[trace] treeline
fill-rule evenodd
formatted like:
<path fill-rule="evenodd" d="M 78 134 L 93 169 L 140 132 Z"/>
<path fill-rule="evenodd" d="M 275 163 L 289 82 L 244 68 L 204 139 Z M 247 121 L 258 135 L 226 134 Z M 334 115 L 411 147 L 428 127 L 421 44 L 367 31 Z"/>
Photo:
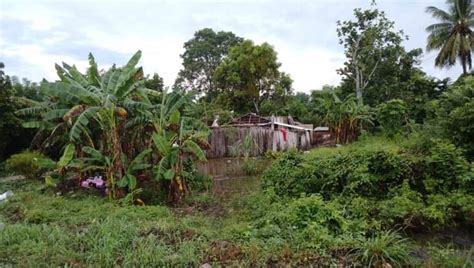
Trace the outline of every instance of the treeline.
<path fill-rule="evenodd" d="M 421 48 L 408 50 L 402 44 L 408 37 L 400 30 L 396 29 L 394 22 L 389 20 L 383 12 L 374 6 L 367 10 L 354 9 L 354 19 L 337 23 L 337 36 L 347 59 L 338 71 L 342 81 L 339 85 L 329 85 L 306 93 L 296 92 L 292 85 L 293 81 L 289 74 L 281 71 L 277 53 L 269 43 L 259 44 L 230 32 L 222 31 L 217 32 L 208 28 L 197 31 L 191 39 L 184 44 L 185 51 L 182 55 L 182 68 L 170 90 L 185 94 L 193 103 L 193 109 L 188 109 L 188 115 L 201 120 L 209 125 L 217 117 L 221 125 L 235 117 L 248 112 L 254 112 L 264 116 L 273 115 L 289 115 L 302 122 L 328 126 L 337 138 L 338 143 L 352 142 L 364 129 L 375 133 L 383 128 L 391 136 L 432 120 L 440 115 L 436 107 L 443 98 L 450 96 L 448 86 L 455 87 L 464 83 L 463 78 L 453 84 L 447 79 L 440 80 L 429 76 L 420 68 Z M 446 35 L 448 30 L 463 37 L 470 31 L 471 1 L 452 2 L 449 12 L 428 6 L 427 11 L 441 22 L 430 26 L 427 49 L 441 49 L 435 63 L 440 66 L 455 64 L 458 58 L 463 66 L 463 77 L 469 76 L 470 52 L 451 45 L 453 36 Z M 2 125 L 1 159 L 25 147 L 32 135 L 30 131 L 25 131 L 20 128 L 22 118 L 13 112 L 28 105 L 17 100 L 23 97 L 39 100 L 43 97 L 40 93 L 39 85 L 25 80 L 25 83 L 14 81 L 2 72 Z M 160 92 L 165 89 L 163 79 L 157 73 L 143 77 L 145 87 Z M 156 97 L 152 102 L 160 103 L 160 97 Z"/>

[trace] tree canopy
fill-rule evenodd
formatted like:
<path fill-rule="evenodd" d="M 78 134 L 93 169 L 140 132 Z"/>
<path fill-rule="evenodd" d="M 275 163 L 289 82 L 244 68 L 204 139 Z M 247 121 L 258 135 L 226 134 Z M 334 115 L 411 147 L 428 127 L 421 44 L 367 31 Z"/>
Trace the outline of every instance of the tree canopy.
<path fill-rule="evenodd" d="M 338 69 L 338 73 L 342 75 L 345 80 L 349 80 L 354 87 L 354 91 L 358 100 L 362 102 L 365 94 L 365 90 L 374 79 L 374 76 L 383 63 L 388 60 L 398 60 L 400 51 L 402 50 L 401 43 L 404 38 L 403 31 L 394 31 L 394 22 L 387 19 L 384 12 L 374 8 L 366 10 L 356 9 L 354 11 L 355 20 L 341 21 L 336 22 L 338 26 L 337 31 L 339 39 L 339 43 L 343 45 L 345 50 L 345 54 L 347 59 L 343 68 Z"/>
<path fill-rule="evenodd" d="M 255 45 L 251 40 L 247 40 L 231 49 L 229 54 L 217 68 L 215 78 L 219 91 L 229 98 L 232 110 L 239 112 L 246 112 L 253 111 L 258 113 L 262 101 L 273 98 L 278 98 L 287 95 L 291 92 L 292 81 L 289 75 L 279 70 L 281 65 L 278 61 L 276 52 L 270 44 L 264 43 L 260 45 Z"/>
<path fill-rule="evenodd" d="M 221 31 L 217 32 L 209 28 L 205 28 L 196 32 L 190 40 L 184 43 L 185 52 L 181 56 L 183 63 L 183 68 L 179 73 L 175 83 L 175 87 L 187 90 L 191 90 L 204 95 L 209 101 L 217 96 L 217 89 L 214 77 L 216 68 L 228 54 L 230 48 L 242 42 L 243 39 L 230 32 Z"/>

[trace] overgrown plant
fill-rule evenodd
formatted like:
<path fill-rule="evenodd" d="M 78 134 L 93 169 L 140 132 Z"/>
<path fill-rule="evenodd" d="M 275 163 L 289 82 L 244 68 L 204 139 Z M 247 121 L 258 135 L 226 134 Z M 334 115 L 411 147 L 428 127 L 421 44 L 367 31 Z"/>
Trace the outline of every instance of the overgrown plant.
<path fill-rule="evenodd" d="M 25 122 L 24 127 L 39 128 L 38 133 L 33 142 L 39 145 L 41 149 L 58 146 L 67 143 L 73 143 L 76 149 L 75 158 L 82 158 L 93 153 L 93 155 L 107 160 L 106 177 L 108 187 L 110 191 L 110 197 L 117 198 L 116 186 L 129 186 L 130 184 L 123 183 L 117 184 L 117 182 L 130 177 L 127 173 L 127 168 L 123 162 L 124 156 L 128 159 L 133 159 L 150 144 L 142 143 L 148 132 L 142 131 L 143 138 L 132 135 L 140 129 L 136 123 L 140 119 L 151 116 L 154 107 L 147 96 L 154 93 L 144 87 L 143 72 L 141 67 L 136 67 L 142 53 L 138 51 L 128 62 L 125 66 L 119 68 L 114 65 L 108 71 L 99 71 L 93 55 L 89 55 L 89 67 L 86 74 L 80 73 L 75 66 L 71 66 L 65 63 L 56 66 L 57 71 L 60 81 L 42 84 L 41 92 L 44 96 L 44 101 L 40 102 L 26 99 L 21 100 L 26 103 L 31 107 L 20 110 L 17 114 L 38 114 L 38 121 Z M 102 170 L 99 166 L 92 165 L 84 168 L 92 172 L 95 168 Z"/>
<path fill-rule="evenodd" d="M 404 101 L 399 99 L 394 99 L 384 103 L 380 104 L 375 108 L 376 114 L 376 118 L 381 127 L 383 132 L 390 137 L 392 137 L 398 134 L 403 133 L 408 125 L 409 121 L 408 114 L 408 110 L 406 106 Z"/>
<path fill-rule="evenodd" d="M 154 126 L 155 130 L 152 136 L 153 144 L 160 159 L 154 169 L 155 179 L 160 180 L 164 180 L 169 182 L 169 199 L 173 202 L 178 202 L 187 193 L 188 188 L 185 180 L 192 175 L 185 171 L 183 162 L 185 158 L 193 157 L 200 161 L 207 161 L 203 150 L 209 147 L 207 140 L 208 133 L 207 128 L 198 120 L 181 115 L 180 109 L 185 102 L 184 98 L 181 94 L 174 92 L 169 94 L 164 92 L 158 118 L 154 119 Z"/>
<path fill-rule="evenodd" d="M 243 159 L 242 167 L 246 175 L 256 174 L 257 170 L 257 165 L 254 159 L 251 159 L 251 155 L 256 151 L 260 154 L 260 149 L 258 145 L 254 139 L 253 139 L 252 135 L 249 134 L 244 137 L 244 139 L 238 140 L 235 144 L 231 146 L 230 150 L 233 156 L 237 157 L 241 156 Z"/>
<path fill-rule="evenodd" d="M 359 259 L 362 263 L 368 267 L 401 267 L 406 264 L 410 264 L 410 257 L 409 244 L 407 239 L 401 237 L 400 235 L 393 231 L 386 231 L 367 239 L 360 240 L 356 249 L 355 252 L 356 259 Z"/>
<path fill-rule="evenodd" d="M 330 129 L 336 140 L 336 143 L 345 144 L 354 141 L 360 133 L 363 127 L 369 124 L 372 124 L 372 117 L 368 106 L 366 106 L 357 101 L 354 95 L 349 95 L 345 98 L 341 100 L 334 91 L 327 91 L 319 98 L 317 100 L 325 113 L 323 121 Z"/>

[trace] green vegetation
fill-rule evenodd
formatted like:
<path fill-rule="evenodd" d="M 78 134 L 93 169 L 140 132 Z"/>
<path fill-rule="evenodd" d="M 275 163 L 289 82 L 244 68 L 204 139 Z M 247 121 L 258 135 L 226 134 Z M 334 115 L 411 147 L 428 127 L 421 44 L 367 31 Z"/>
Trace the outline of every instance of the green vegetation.
<path fill-rule="evenodd" d="M 458 58 L 461 62 L 463 70 L 463 75 L 467 75 L 472 66 L 471 54 L 472 46 L 472 31 L 471 27 L 474 27 L 474 9 L 471 0 L 448 0 L 449 10 L 447 11 L 431 6 L 427 7 L 426 11 L 431 14 L 434 18 L 438 19 L 440 22 L 429 26 L 425 29 L 429 32 L 427 43 L 427 50 L 440 50 L 435 60 L 435 65 L 440 67 L 447 66 L 453 66 Z"/>
<path fill-rule="evenodd" d="M 440 154 L 448 155 L 454 165 L 466 165 L 465 159 L 452 152 L 447 144 L 437 141 L 430 152 L 415 159 L 404 159 L 411 141 L 391 142 L 383 138 L 371 138 L 340 148 L 317 149 L 306 155 L 290 152 L 280 155 L 263 177 L 263 190 L 254 187 L 258 180 L 249 180 L 254 185 L 232 196 L 227 192 L 205 192 L 187 197 L 181 205 L 174 208 L 162 206 L 131 206 L 107 201 L 98 194 L 83 190 L 57 196 L 55 192 L 36 182 L 24 181 L 0 183 L 0 192 L 12 188 L 16 196 L 1 205 L 0 219 L 4 224 L 1 238 L 0 262 L 9 265 L 120 265 L 199 265 L 205 263 L 224 265 L 330 265 L 353 264 L 379 266 L 388 263 L 395 267 L 409 264 L 428 265 L 468 265 L 472 257 L 470 246 L 443 241 L 443 231 L 462 226 L 467 230 L 473 226 L 474 199 L 471 190 L 463 190 L 465 170 L 445 179 L 442 175 L 454 166 L 436 164 Z M 437 188 L 419 183 L 408 170 L 421 161 L 426 161 L 426 165 L 437 167 L 426 172 L 437 181 Z M 349 159 L 339 173 L 327 179 L 317 177 Z M 424 235 L 430 234 L 430 245 L 418 240 Z M 353 170 L 355 174 L 344 181 L 344 174 Z M 381 174 L 380 180 L 373 174 Z M 309 163 L 316 163 L 315 169 Z M 423 256 L 416 252 L 426 252 Z M 322 163 L 328 164 L 325 170 Z"/>
<path fill-rule="evenodd" d="M 25 180 L 14 177 L 0 181 L 0 193 L 12 189 L 15 195 L 0 203 L 0 266 L 198 266 L 205 263 L 217 266 L 263 266 L 472 267 L 474 262 L 474 78 L 467 72 L 471 67 L 473 8 L 470 0 L 449 0 L 449 13 L 431 6 L 426 10 L 442 22 L 429 26 L 428 48 L 440 50 L 435 62 L 437 66 L 453 65 L 460 58 L 464 73 L 455 82 L 431 78 L 420 69 L 421 48 L 408 51 L 401 45 L 407 37 L 373 4 L 369 10 L 355 9 L 353 19 L 337 23 L 337 35 L 347 57 L 339 72 L 341 84 L 306 93 L 294 93 L 291 76 L 281 71 L 276 50 L 268 43 L 258 44 L 229 32 L 201 29 L 184 45 L 183 66 L 171 90 L 166 88 L 159 74 L 145 75 L 139 64 L 141 52 L 136 52 L 124 66 L 101 70 L 91 53 L 86 73 L 66 63 L 56 66 L 59 81 L 37 83 L 6 76 L 0 63 L 0 161 L 0 173 L 25 175 Z M 244 174 L 255 176 L 233 180 L 217 180 L 199 172 L 195 164 L 206 159 L 210 122 L 222 124 L 251 111 L 264 116 L 290 114 L 295 120 L 328 127 L 336 146 L 308 151 L 267 152 L 264 159 L 255 157 L 263 152 L 251 134 L 230 146 L 235 157 L 241 157 Z"/>
<path fill-rule="evenodd" d="M 39 179 L 39 178 L 44 170 L 36 164 L 35 159 L 42 159 L 46 157 L 39 152 L 35 151 L 25 151 L 20 153 L 12 155 L 9 159 L 5 161 L 5 169 L 10 172 L 22 175 L 30 179 Z"/>

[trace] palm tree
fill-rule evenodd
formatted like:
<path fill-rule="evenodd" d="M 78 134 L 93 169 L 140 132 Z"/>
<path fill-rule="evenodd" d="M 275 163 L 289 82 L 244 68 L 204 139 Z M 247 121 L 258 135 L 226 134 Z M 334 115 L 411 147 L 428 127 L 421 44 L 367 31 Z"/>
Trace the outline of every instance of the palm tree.
<path fill-rule="evenodd" d="M 463 74 L 467 75 L 467 68 L 471 69 L 472 63 L 471 57 L 472 41 L 472 27 L 474 27 L 474 9 L 471 0 L 446 0 L 450 10 L 445 11 L 433 6 L 427 7 L 426 12 L 431 14 L 435 18 L 439 20 L 439 23 L 430 25 L 426 29 L 429 34 L 427 41 L 427 51 L 440 50 L 435 60 L 435 66 L 453 66 L 456 62 L 456 58 L 460 59 L 463 70 Z"/>

